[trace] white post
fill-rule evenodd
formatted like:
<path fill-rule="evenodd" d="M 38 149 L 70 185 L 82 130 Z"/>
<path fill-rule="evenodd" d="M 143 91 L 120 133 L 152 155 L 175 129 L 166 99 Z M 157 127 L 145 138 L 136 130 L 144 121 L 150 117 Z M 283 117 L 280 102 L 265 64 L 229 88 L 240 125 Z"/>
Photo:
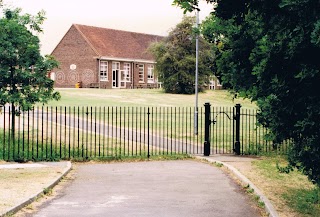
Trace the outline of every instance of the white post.
<path fill-rule="evenodd" d="M 197 31 L 196 36 L 196 63 L 195 80 L 195 107 L 194 124 L 194 131 L 195 135 L 198 135 L 198 67 L 199 49 L 199 32 L 198 28 L 199 24 L 199 10 L 197 10 L 196 13 L 196 27 Z"/>

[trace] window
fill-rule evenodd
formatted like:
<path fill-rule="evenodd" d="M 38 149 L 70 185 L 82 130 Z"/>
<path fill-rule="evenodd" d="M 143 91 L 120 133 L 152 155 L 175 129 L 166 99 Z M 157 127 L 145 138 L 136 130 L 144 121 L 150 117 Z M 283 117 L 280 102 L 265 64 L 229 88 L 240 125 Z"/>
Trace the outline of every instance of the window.
<path fill-rule="evenodd" d="M 154 83 L 154 65 L 148 65 L 148 83 Z"/>
<path fill-rule="evenodd" d="M 142 83 L 144 82 L 144 66 L 145 65 L 141 64 L 139 66 L 139 82 Z"/>
<path fill-rule="evenodd" d="M 123 74 L 124 81 L 129 82 L 130 82 L 130 63 L 124 63 L 124 67 Z"/>
<path fill-rule="evenodd" d="M 108 79 L 108 62 L 106 61 L 100 61 L 100 81 L 107 81 Z"/>

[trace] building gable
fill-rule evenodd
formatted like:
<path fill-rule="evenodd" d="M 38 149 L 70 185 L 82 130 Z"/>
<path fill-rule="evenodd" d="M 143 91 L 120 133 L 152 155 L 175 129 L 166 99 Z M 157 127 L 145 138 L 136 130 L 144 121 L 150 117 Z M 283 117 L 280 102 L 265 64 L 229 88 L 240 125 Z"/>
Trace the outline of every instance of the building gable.
<path fill-rule="evenodd" d="M 71 27 L 53 51 L 52 54 L 60 64 L 58 69 L 54 70 L 56 74 L 55 83 L 57 87 L 67 87 L 74 86 L 75 82 L 81 81 L 85 84 L 96 82 L 97 78 L 96 72 L 97 70 L 97 53 L 81 34 L 75 26 L 71 26 Z"/>

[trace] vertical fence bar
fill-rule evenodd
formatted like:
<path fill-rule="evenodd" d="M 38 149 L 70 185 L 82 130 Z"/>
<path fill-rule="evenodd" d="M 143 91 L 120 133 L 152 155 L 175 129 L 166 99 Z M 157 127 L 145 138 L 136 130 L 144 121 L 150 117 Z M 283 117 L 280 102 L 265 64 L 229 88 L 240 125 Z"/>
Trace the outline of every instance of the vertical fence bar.
<path fill-rule="evenodd" d="M 6 108 L 4 105 L 3 108 L 4 121 L 3 134 L 3 150 L 2 157 L 3 155 L 3 160 L 5 160 L 6 144 L 5 146 L 6 142 Z"/>
<path fill-rule="evenodd" d="M 62 106 L 60 106 L 59 109 L 59 118 L 60 116 L 59 121 L 60 121 L 59 128 L 59 154 L 61 158 L 63 158 L 62 151 L 62 125 L 63 127 L 62 118 Z"/>
<path fill-rule="evenodd" d="M 126 142 L 125 140 L 126 136 L 125 132 L 126 120 L 126 114 L 125 116 L 126 108 L 124 107 L 120 107 L 119 124 L 120 127 L 118 128 L 120 129 L 119 134 L 119 141 L 121 150 L 120 155 L 121 156 L 126 156 Z"/>
<path fill-rule="evenodd" d="M 184 139 L 184 126 L 183 128 L 184 122 L 184 107 L 182 107 L 180 112 L 180 108 L 179 110 L 179 123 L 180 121 L 179 126 L 180 124 L 179 129 L 181 129 L 181 133 L 178 134 L 182 136 L 177 137 L 179 138 L 180 141 L 181 139 L 181 153 L 184 153 L 184 143 L 183 145 Z"/>
<path fill-rule="evenodd" d="M 191 118 L 192 114 L 191 116 L 192 112 L 192 107 L 190 107 L 189 110 L 188 115 L 189 113 L 189 130 L 190 134 L 189 145 L 189 150 L 191 154 L 194 154 L 194 144 L 191 143 L 195 143 L 194 142 L 193 138 L 196 136 L 193 134 L 192 133 L 192 116 Z M 199 118 L 199 115 L 198 116 Z M 198 127 L 199 129 L 199 126 Z"/>
<path fill-rule="evenodd" d="M 54 155 L 58 154 L 57 148 L 59 147 L 57 147 L 58 141 L 58 109 L 56 105 L 55 110 L 55 138 L 54 151 Z M 61 156 L 58 157 L 61 159 Z"/>
<path fill-rule="evenodd" d="M 230 142 L 230 153 L 233 153 L 234 140 L 232 139 L 234 138 L 233 135 L 233 121 L 234 123 L 233 116 L 233 108 L 230 107 L 229 110 L 230 122 L 229 120 L 230 126 L 229 125 L 230 129 L 229 127 L 230 138 L 229 136 Z"/>
<path fill-rule="evenodd" d="M 170 142 L 170 152 L 172 155 L 172 106 L 170 109 L 170 138 L 171 136 Z M 167 147 L 169 144 L 168 142 L 169 138 L 168 129 L 167 132 L 168 136 L 167 143 Z M 167 127 L 169 123 L 167 121 Z M 168 151 L 169 149 L 169 148 L 167 149 Z M 168 126 L 167 129 L 169 128 Z"/>
<path fill-rule="evenodd" d="M 189 150 L 193 153 L 191 154 L 196 154 L 196 145 L 197 147 L 196 140 L 196 136 L 197 136 L 196 134 L 192 134 L 192 127 L 193 123 L 192 118 L 193 120 L 192 115 L 193 109 L 194 108 L 190 107 L 189 111 L 189 115 L 190 129 L 189 127 L 190 131 L 190 146 Z M 199 128 L 199 119 L 201 118 L 201 115 L 199 115 L 199 107 L 198 110 L 198 135 L 199 133 L 199 129 L 200 127 L 201 129 L 201 125 Z"/>
<path fill-rule="evenodd" d="M 134 138 L 136 130 L 137 132 L 137 127 L 136 129 L 135 124 L 134 117 L 137 115 L 134 110 L 134 107 L 128 107 L 128 135 L 128 149 L 131 157 L 135 155 L 134 144 Z M 129 134 L 130 129 L 131 127 L 131 131 Z"/>
<path fill-rule="evenodd" d="M 12 120 L 11 109 L 13 108 L 9 107 L 8 114 L 8 160 L 10 160 L 11 146 L 11 121 Z"/>
<path fill-rule="evenodd" d="M 254 154 L 252 153 L 251 153 L 253 149 L 252 150 L 251 141 L 251 110 L 248 110 L 249 114 L 249 116 L 248 120 L 249 118 L 248 123 L 248 140 L 249 150 L 249 154 Z"/>
<path fill-rule="evenodd" d="M 160 149 L 159 134 L 160 119 L 158 119 L 158 109 L 156 106 L 155 111 L 156 109 L 155 114 L 156 112 L 155 123 L 156 123 L 155 130 L 156 131 L 155 134 L 156 138 L 155 136 L 155 144 L 156 148 L 155 151 L 155 155 L 159 155 L 160 153 Z"/>
<path fill-rule="evenodd" d="M 146 126 L 146 120 L 145 122 L 146 118 L 146 114 L 148 119 L 148 114 L 146 113 L 150 113 L 148 111 L 149 107 L 146 112 L 146 107 L 144 107 L 143 110 L 144 117 L 143 120 L 143 142 L 144 140 L 143 144 L 145 144 L 146 144 L 146 130 L 145 132 Z M 146 153 L 145 154 L 146 150 L 146 149 L 145 145 L 144 145 L 144 150 L 143 150 L 144 152 L 144 156 Z M 148 156 L 148 151 L 147 154 Z"/>
<path fill-rule="evenodd" d="M 257 116 L 257 112 L 256 111 L 252 112 L 254 113 L 254 117 L 255 131 L 255 146 L 256 152 L 255 154 L 257 155 L 259 151 L 258 140 L 258 131 L 257 118 L 256 120 Z"/>
<path fill-rule="evenodd" d="M 84 158 L 85 148 L 84 140 L 85 136 L 85 108 L 86 107 L 82 106 L 82 129 L 81 133 L 82 131 L 81 135 L 82 145 L 81 143 L 82 149 L 81 157 Z"/>
<path fill-rule="evenodd" d="M 72 144 L 73 144 L 72 153 L 73 158 L 75 158 L 77 150 L 76 149 L 76 108 L 77 107 L 73 106 L 73 111 L 72 113 L 74 114 L 70 114 L 71 118 L 73 118 L 73 122 L 72 120 L 73 124 L 68 126 L 72 129 L 73 129 L 72 132 L 72 141 L 73 139 Z"/>
<path fill-rule="evenodd" d="M 85 116 L 86 114 L 85 119 L 86 119 L 85 122 L 84 134 L 85 140 L 85 156 L 87 159 L 88 155 L 88 147 L 89 149 L 88 142 L 88 126 L 89 128 L 88 124 L 89 114 L 89 109 L 87 105 L 85 108 L 86 113 L 85 111 Z"/>
<path fill-rule="evenodd" d="M 197 108 L 201 110 L 199 111 L 198 116 L 200 113 L 200 118 L 198 120 L 198 126 L 202 126 L 199 128 L 198 129 L 198 133 L 199 134 L 195 135 L 194 142 L 196 145 L 196 152 L 197 154 L 201 153 L 202 155 L 203 151 L 202 152 L 203 148 L 202 143 L 201 142 L 199 146 L 199 137 L 200 135 L 200 139 L 204 128 L 204 126 L 202 124 L 203 114 L 203 110 L 201 106 L 200 108 Z M 199 151 L 199 147 L 200 147 L 201 151 Z M 199 122 L 200 120 L 200 124 Z"/>
<path fill-rule="evenodd" d="M 163 125 L 162 120 L 163 122 L 163 117 L 162 119 L 163 113 L 161 105 L 159 108 L 159 112 L 157 122 L 158 129 L 157 130 L 157 139 L 158 155 L 163 155 L 164 146 L 163 141 L 164 135 L 162 131 Z"/>
<path fill-rule="evenodd" d="M 22 134 L 23 132 L 22 139 L 22 158 L 27 158 L 28 160 L 28 153 L 29 152 L 25 153 L 25 113 L 23 110 L 22 117 Z"/>
<path fill-rule="evenodd" d="M 18 130 L 18 136 L 17 133 L 15 133 L 15 137 L 16 135 L 19 137 L 14 141 L 17 141 L 17 156 L 19 159 L 20 155 L 20 127 L 21 123 L 20 125 L 21 118 L 20 120 L 21 115 L 21 111 L 19 106 L 17 110 L 19 111 L 15 114 L 18 115 L 18 128 L 17 126 Z M 16 129 L 13 130 L 16 131 Z M 16 124 L 15 125 L 16 127 Z"/>
<path fill-rule="evenodd" d="M 162 107 L 161 112 L 161 117 L 160 117 L 162 121 L 161 126 L 160 135 L 162 135 L 162 142 L 161 140 L 162 146 L 162 155 L 165 155 L 166 149 L 166 145 L 167 147 L 166 143 L 167 137 L 165 128 L 166 129 L 167 127 L 165 126 L 166 120 L 166 108 L 164 107 Z"/>
<path fill-rule="evenodd" d="M 177 108 L 175 108 L 174 116 L 175 118 L 174 124 L 175 123 L 174 127 L 175 125 L 174 130 L 174 135 L 173 135 L 175 139 L 177 136 L 177 123 L 178 125 L 177 120 Z M 175 141 L 174 146 L 175 152 L 177 152 L 177 148 L 176 143 Z M 179 146 L 178 148 L 178 153 L 179 151 Z M 179 107 L 178 109 L 180 109 Z"/>
<path fill-rule="evenodd" d="M 141 146 L 142 142 L 141 138 L 142 139 L 141 131 L 141 127 L 142 123 L 141 124 L 142 114 L 142 109 L 140 106 L 139 111 L 139 115 L 140 113 L 139 118 L 139 129 L 140 127 L 139 132 L 139 138 L 140 136 L 139 141 L 140 141 L 139 146 L 140 156 L 141 154 L 141 150 L 142 152 Z"/>
<path fill-rule="evenodd" d="M 51 121 L 50 126 L 50 158 L 54 157 L 53 156 L 53 151 L 52 153 L 53 145 L 53 109 L 51 105 L 50 110 L 50 117 L 51 115 L 50 119 L 50 123 Z"/>
<path fill-rule="evenodd" d="M 99 106 L 99 110 L 98 121 L 98 155 L 100 158 L 101 154 L 101 106 Z"/>
<path fill-rule="evenodd" d="M 128 156 L 133 156 L 134 154 L 133 143 L 134 145 L 133 139 L 134 135 L 134 131 L 138 130 L 134 128 L 134 122 L 133 115 L 134 117 L 133 111 L 134 113 L 134 107 L 127 107 L 127 121 L 126 119 L 127 124 L 127 128 L 125 128 L 125 132 L 127 136 L 126 135 L 127 141 L 127 150 Z"/>
<path fill-rule="evenodd" d="M 34 128 L 35 130 L 34 125 L 34 106 L 32 109 L 32 126 L 31 141 L 31 159 L 33 159 L 33 155 L 34 147 L 33 149 L 34 143 Z M 29 128 L 30 130 L 29 126 L 29 122 L 28 125 L 28 134 L 29 132 Z M 28 110 L 28 115 L 30 114 Z M 30 141 L 29 143 L 30 139 L 28 142 L 30 145 Z"/>
<path fill-rule="evenodd" d="M 115 110 L 116 114 L 115 113 L 116 118 L 115 116 L 116 126 L 115 128 L 116 132 L 115 131 L 116 136 L 115 134 L 116 141 L 115 146 L 116 144 L 116 156 L 118 156 L 118 150 L 117 152 L 118 147 L 117 149 L 118 143 L 118 121 L 117 123 L 118 119 L 118 107 L 116 107 L 116 112 Z M 121 153 L 121 145 L 120 147 L 120 155 Z"/>
<path fill-rule="evenodd" d="M 48 135 L 49 131 L 49 108 L 50 107 L 46 106 L 46 121 L 45 126 L 46 130 L 45 137 L 45 159 L 48 159 L 48 141 L 49 133 Z"/>
<path fill-rule="evenodd" d="M 204 132 L 204 130 L 201 130 L 201 133 L 199 138 L 199 135 L 197 135 L 197 141 L 198 145 L 199 143 L 201 144 L 201 148 L 202 152 L 202 154 L 204 150 L 202 145 L 204 142 L 203 138 Z M 203 119 L 204 121 L 204 114 L 203 107 L 200 108 L 202 116 L 201 121 L 201 126 L 204 126 Z M 200 138 L 200 140 L 198 139 Z"/>
<path fill-rule="evenodd" d="M 152 135 L 151 142 L 151 155 L 154 155 L 154 146 L 153 148 L 154 144 L 154 137 L 153 135 L 154 131 L 154 127 L 153 129 L 154 125 L 154 120 L 153 122 L 154 116 L 154 111 L 152 106 L 151 108 L 151 137 Z M 148 137 L 150 141 L 150 132 L 148 132 Z M 149 141 L 148 142 L 150 145 Z"/>
<path fill-rule="evenodd" d="M 77 110 L 77 150 L 78 148 L 77 153 L 78 151 L 77 156 L 79 159 L 80 155 L 80 108 L 78 105 Z M 82 152 L 82 149 L 81 150 Z"/>
<path fill-rule="evenodd" d="M 115 155 L 118 156 L 119 154 L 119 150 L 121 149 L 118 149 L 118 121 L 117 123 L 118 119 L 118 107 L 115 107 L 115 121 L 114 119 L 115 123 L 115 129 L 114 127 L 115 131 L 115 141 L 116 139 L 115 144 Z"/>
<path fill-rule="evenodd" d="M 36 123 L 37 121 L 37 126 L 36 130 L 37 128 L 36 135 L 36 158 L 38 161 L 39 155 L 39 107 L 37 107 L 37 116 L 36 121 L 37 119 Z"/>
<path fill-rule="evenodd" d="M 138 109 L 136 106 L 134 109 L 136 120 L 135 118 L 136 122 L 136 132 L 135 130 L 136 134 L 136 138 L 135 136 L 136 142 L 136 152 L 135 156 L 139 155 L 138 154 L 138 113 L 139 115 L 138 110 Z M 132 136 L 132 147 L 133 149 L 133 144 L 134 140 L 133 137 L 133 133 Z M 133 121 L 133 117 L 132 115 L 132 119 Z"/>
<path fill-rule="evenodd" d="M 111 155 L 114 156 L 115 148 L 115 146 L 113 142 L 114 129 L 113 120 L 114 122 L 113 116 L 114 118 L 114 109 L 115 108 L 111 107 Z"/>
<path fill-rule="evenodd" d="M 71 125 L 70 127 L 71 123 L 71 108 L 72 110 L 71 106 L 69 106 L 68 111 L 68 117 L 69 115 L 68 122 L 68 150 L 69 154 L 68 152 L 69 159 L 71 159 Z"/>
<path fill-rule="evenodd" d="M 41 147 L 41 160 L 43 160 L 44 150 L 44 108 L 42 105 L 41 114 L 41 145 L 40 143 Z"/>
<path fill-rule="evenodd" d="M 225 151 L 225 135 L 226 131 L 225 126 L 225 114 L 224 116 L 225 111 L 225 107 L 224 107 L 220 108 L 220 110 L 221 115 L 222 115 L 222 152 L 224 155 Z M 222 109 L 222 113 L 221 112 L 221 108 Z"/>
<path fill-rule="evenodd" d="M 90 149 L 89 156 L 92 157 L 93 155 L 93 149 L 94 151 L 93 144 L 93 109 L 91 105 L 90 110 Z"/>
<path fill-rule="evenodd" d="M 140 133 L 139 137 L 140 136 L 139 140 L 140 138 L 139 142 L 140 140 L 140 146 L 139 144 L 140 148 L 140 154 L 141 156 L 142 148 L 141 146 L 142 142 L 142 131 L 141 127 L 142 123 L 142 108 L 141 109 L 141 106 L 139 110 L 140 114 L 139 118 L 140 117 L 139 123 L 140 121 L 139 125 L 140 131 L 139 135 Z"/>
<path fill-rule="evenodd" d="M 150 146 L 149 148 L 150 144 L 150 137 L 149 139 L 150 133 L 149 135 L 150 131 L 150 111 L 148 106 L 147 121 L 147 147 L 148 145 L 147 150 L 148 150 L 147 157 L 150 158 Z"/>
<path fill-rule="evenodd" d="M 126 156 L 126 135 L 125 131 L 126 121 L 125 123 L 126 117 L 126 107 L 124 107 L 123 110 L 123 128 L 122 126 L 123 130 L 123 133 L 121 133 L 121 122 L 122 124 L 121 109 L 120 112 L 120 143 L 122 139 L 121 138 L 122 134 L 123 136 L 123 156 Z"/>
<path fill-rule="evenodd" d="M 107 145 L 107 156 L 110 156 L 111 155 L 112 157 L 112 147 L 110 148 L 110 112 L 110 108 L 108 105 L 107 109 L 108 113 L 106 114 L 108 114 L 107 123 L 107 130 L 108 134 L 107 141 L 106 147 Z M 111 148 L 110 155 L 109 153 L 109 148 L 110 150 Z M 111 127 L 111 132 L 112 130 L 112 125 Z"/>
<path fill-rule="evenodd" d="M 94 157 L 98 156 L 97 155 L 97 146 L 96 148 L 97 144 L 97 108 L 95 105 L 94 110 Z"/>
<path fill-rule="evenodd" d="M 122 114 L 122 109 L 120 106 L 119 111 L 120 109 L 119 114 L 120 117 L 119 122 L 119 127 L 120 125 L 119 129 L 120 127 L 119 134 L 119 141 L 120 155 L 119 155 L 121 158 L 122 154 L 122 149 L 121 144 L 122 146 L 121 142 L 122 138 L 121 139 L 122 131 L 122 124 L 121 120 Z"/>
<path fill-rule="evenodd" d="M 106 116 L 105 112 L 106 114 L 105 105 L 103 108 L 103 138 L 102 153 L 103 151 L 102 155 L 104 158 L 105 154 L 105 145 L 106 129 L 106 119 L 105 114 Z"/>

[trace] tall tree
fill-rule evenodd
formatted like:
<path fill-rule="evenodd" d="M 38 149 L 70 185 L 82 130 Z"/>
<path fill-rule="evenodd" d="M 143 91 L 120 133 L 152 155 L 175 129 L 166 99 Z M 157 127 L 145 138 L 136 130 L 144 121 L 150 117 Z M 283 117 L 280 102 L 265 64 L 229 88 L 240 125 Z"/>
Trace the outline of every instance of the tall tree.
<path fill-rule="evenodd" d="M 43 57 L 40 53 L 40 41 L 36 34 L 37 34 L 42 32 L 41 25 L 45 19 L 44 12 L 40 12 L 35 16 L 28 14 L 21 14 L 21 9 L 4 9 L 3 14 L 0 18 L 0 105 L 4 105 L 8 103 L 12 105 L 12 135 L 14 138 L 14 116 L 18 114 L 15 107 L 19 107 L 19 110 L 30 110 L 34 104 L 38 102 L 45 103 L 53 99 L 57 100 L 61 97 L 58 92 L 54 92 L 53 85 L 53 81 L 49 78 L 47 76 L 48 71 L 58 66 L 57 62 L 50 56 Z"/>
<path fill-rule="evenodd" d="M 150 48 L 151 52 L 155 55 L 157 64 L 156 65 L 156 71 L 158 72 L 160 80 L 163 81 L 163 87 L 166 93 L 187 94 L 191 94 L 195 92 L 195 85 L 196 47 L 195 38 L 197 33 L 194 27 L 195 22 L 195 18 L 185 16 L 182 21 L 175 27 L 163 41 L 153 44 Z M 202 37 L 199 37 L 200 50 L 199 55 L 199 82 L 200 92 L 206 83 L 210 75 L 213 75 L 212 64 L 214 57 L 210 44 L 205 41 Z"/>
<path fill-rule="evenodd" d="M 272 131 L 275 143 L 279 142 L 285 139 L 292 139 L 294 143 L 289 158 L 290 165 L 300 168 L 314 182 L 320 185 L 320 91 L 320 62 L 318 58 L 320 51 L 320 2 L 316 0 L 243 0 L 239 1 L 223 0 L 207 1 L 216 4 L 215 12 L 207 21 L 205 35 L 208 40 L 223 41 L 216 63 L 218 73 L 222 74 L 222 82 L 226 83 L 235 91 L 257 102 L 260 109 L 260 122 L 266 126 Z M 188 11 L 197 8 L 198 0 L 175 0 L 174 3 L 179 5 Z"/>

